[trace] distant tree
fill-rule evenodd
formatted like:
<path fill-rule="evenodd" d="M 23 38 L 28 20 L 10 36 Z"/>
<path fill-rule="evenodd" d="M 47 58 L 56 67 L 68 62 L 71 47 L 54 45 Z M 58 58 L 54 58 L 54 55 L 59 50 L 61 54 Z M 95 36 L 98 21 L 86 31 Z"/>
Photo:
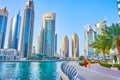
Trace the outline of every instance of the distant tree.
<path fill-rule="evenodd" d="M 84 60 L 85 58 L 82 54 L 79 58 L 79 60 Z"/>

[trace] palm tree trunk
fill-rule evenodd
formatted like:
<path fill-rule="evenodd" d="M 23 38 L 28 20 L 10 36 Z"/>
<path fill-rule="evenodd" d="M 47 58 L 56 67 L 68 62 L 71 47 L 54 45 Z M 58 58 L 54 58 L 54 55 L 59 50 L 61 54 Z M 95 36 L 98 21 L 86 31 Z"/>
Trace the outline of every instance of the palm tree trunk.
<path fill-rule="evenodd" d="M 116 44 L 118 53 L 118 61 L 120 64 L 120 40 L 117 40 Z"/>
<path fill-rule="evenodd" d="M 103 51 L 103 61 L 106 62 L 105 57 L 105 53 Z"/>

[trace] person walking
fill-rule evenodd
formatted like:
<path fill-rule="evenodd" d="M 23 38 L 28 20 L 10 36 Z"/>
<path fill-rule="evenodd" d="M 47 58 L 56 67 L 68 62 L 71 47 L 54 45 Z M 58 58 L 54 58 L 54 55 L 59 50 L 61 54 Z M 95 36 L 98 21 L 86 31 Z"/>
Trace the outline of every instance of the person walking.
<path fill-rule="evenodd" d="M 84 60 L 84 67 L 87 68 L 87 62 L 88 61 Z"/>
<path fill-rule="evenodd" d="M 90 68 L 91 67 L 91 63 L 89 59 L 88 61 L 88 67 Z"/>

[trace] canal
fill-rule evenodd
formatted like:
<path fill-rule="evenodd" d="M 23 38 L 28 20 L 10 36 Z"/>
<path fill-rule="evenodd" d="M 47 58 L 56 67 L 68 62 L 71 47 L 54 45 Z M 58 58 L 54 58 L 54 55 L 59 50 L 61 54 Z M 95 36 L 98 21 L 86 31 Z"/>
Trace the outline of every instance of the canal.
<path fill-rule="evenodd" d="M 60 70 L 61 62 L 0 62 L 0 80 L 60 80 Z"/>

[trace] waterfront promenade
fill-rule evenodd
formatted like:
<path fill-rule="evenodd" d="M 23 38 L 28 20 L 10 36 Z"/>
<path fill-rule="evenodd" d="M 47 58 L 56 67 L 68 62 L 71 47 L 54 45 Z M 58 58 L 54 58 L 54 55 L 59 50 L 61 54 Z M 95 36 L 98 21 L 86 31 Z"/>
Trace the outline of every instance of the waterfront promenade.
<path fill-rule="evenodd" d="M 89 69 L 88 67 L 86 68 L 83 66 L 79 66 L 78 62 L 74 61 L 75 62 L 66 62 L 62 63 L 61 67 L 62 69 L 62 73 L 63 71 L 66 76 L 67 78 L 67 75 L 69 79 L 65 79 L 65 80 L 69 80 L 71 77 L 71 79 L 80 80 L 120 80 L 120 71 L 119 70 L 115 70 L 103 67 L 102 68 L 99 64 L 95 63 L 97 64 L 92 64 L 92 65 Z"/>
<path fill-rule="evenodd" d="M 106 68 L 99 66 L 99 64 L 93 64 L 91 68 L 87 68 L 77 65 L 79 64 L 75 62 L 71 62 L 71 65 L 75 67 L 77 70 L 78 71 L 77 80 L 120 80 L 120 71 L 118 70 L 114 70 Z"/>

